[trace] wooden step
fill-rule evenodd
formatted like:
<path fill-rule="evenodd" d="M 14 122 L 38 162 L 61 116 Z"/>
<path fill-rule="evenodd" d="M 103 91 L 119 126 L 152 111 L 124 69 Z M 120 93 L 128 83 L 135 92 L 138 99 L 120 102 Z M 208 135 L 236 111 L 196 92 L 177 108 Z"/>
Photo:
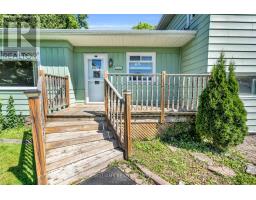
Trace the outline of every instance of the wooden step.
<path fill-rule="evenodd" d="M 77 144 L 85 143 L 107 139 L 108 140 L 113 138 L 113 134 L 109 132 L 105 131 L 92 131 L 88 132 L 84 131 L 85 132 L 78 131 L 80 132 L 72 132 L 58 133 L 54 133 L 47 135 L 46 136 L 46 150 L 48 153 L 48 150 L 62 147 L 69 146 Z"/>
<path fill-rule="evenodd" d="M 98 122 L 106 120 L 104 116 L 94 116 L 96 115 L 88 116 L 72 116 L 71 114 L 71 116 L 53 115 L 48 115 L 47 117 L 47 121 L 50 122 L 55 122 L 59 121 L 63 122 L 70 121 L 98 121 Z"/>
<path fill-rule="evenodd" d="M 51 133 L 62 132 L 81 131 L 99 130 L 102 130 L 104 127 L 104 123 L 100 123 L 95 121 L 70 121 L 66 122 L 58 121 L 56 122 L 48 122 L 47 121 L 45 130 L 47 134 Z"/>
<path fill-rule="evenodd" d="M 51 184 L 71 184 L 73 183 L 89 177 L 92 176 L 101 170 L 102 170 L 108 166 L 112 161 L 123 159 L 123 152 L 117 149 L 113 149 L 109 150 L 91 157 L 83 159 L 68 165 L 60 167 L 60 168 L 53 170 L 48 173 L 48 183 Z"/>
<path fill-rule="evenodd" d="M 116 141 L 112 140 L 109 141 L 105 140 L 103 141 L 102 141 L 96 145 L 91 143 L 90 146 L 80 147 L 81 148 L 75 150 L 71 148 L 72 149 L 66 148 L 66 153 L 61 153 L 54 156 L 52 156 L 46 159 L 47 167 L 47 171 L 50 171 L 58 168 L 75 162 L 98 154 L 115 148 L 118 146 Z"/>

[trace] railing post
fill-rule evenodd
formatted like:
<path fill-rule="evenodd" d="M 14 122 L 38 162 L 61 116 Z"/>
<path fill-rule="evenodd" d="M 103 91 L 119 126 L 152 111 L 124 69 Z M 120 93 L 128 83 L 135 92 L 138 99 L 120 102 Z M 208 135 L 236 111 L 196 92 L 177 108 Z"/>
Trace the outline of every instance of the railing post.
<path fill-rule="evenodd" d="M 39 70 L 39 75 L 42 79 L 42 90 L 43 104 L 44 120 L 45 121 L 47 120 L 48 108 L 48 98 L 47 91 L 46 80 L 44 70 Z"/>
<path fill-rule="evenodd" d="M 125 153 L 125 159 L 128 160 L 131 154 L 132 149 L 131 132 L 131 92 L 126 90 L 126 91 L 123 92 L 124 96 L 124 135 Z"/>
<path fill-rule="evenodd" d="M 46 185 L 47 183 L 46 161 L 45 152 L 45 151 L 42 122 L 41 113 L 40 108 L 41 110 L 40 99 L 40 91 L 36 89 L 37 90 L 31 90 L 23 92 L 27 95 L 30 110 L 30 114 L 32 122 L 32 133 L 34 152 L 36 165 L 37 181 L 39 185 Z"/>
<path fill-rule="evenodd" d="M 67 74 L 65 77 L 65 91 L 66 97 L 65 98 L 66 102 L 65 102 L 68 108 L 70 105 L 70 90 L 69 81 L 69 77 Z"/>
<path fill-rule="evenodd" d="M 106 117 L 108 117 L 108 97 L 109 99 L 108 94 L 108 89 L 107 85 L 105 81 L 105 79 L 108 79 L 108 73 L 109 72 L 105 71 L 104 76 L 104 98 L 105 112 Z"/>
<path fill-rule="evenodd" d="M 162 71 L 161 76 L 161 97 L 160 108 L 161 110 L 160 123 L 164 123 L 165 119 L 165 115 L 164 111 L 165 107 L 165 86 L 166 72 L 164 71 Z"/>

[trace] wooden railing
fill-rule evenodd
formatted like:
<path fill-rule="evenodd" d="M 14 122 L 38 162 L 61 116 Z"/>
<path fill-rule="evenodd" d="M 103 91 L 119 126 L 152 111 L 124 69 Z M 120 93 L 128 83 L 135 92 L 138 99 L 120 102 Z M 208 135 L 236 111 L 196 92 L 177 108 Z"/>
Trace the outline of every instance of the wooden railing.
<path fill-rule="evenodd" d="M 164 123 L 166 113 L 176 112 L 187 113 L 192 113 L 197 111 L 199 99 L 199 96 L 206 86 L 210 77 L 209 74 L 167 74 L 164 71 L 160 74 L 135 74 L 113 73 L 105 73 L 104 85 L 105 101 L 105 108 L 108 124 L 114 132 L 121 146 L 124 150 L 126 159 L 128 159 L 131 153 L 131 112 L 160 112 L 160 123 Z"/>
<path fill-rule="evenodd" d="M 131 103 L 131 93 L 127 91 L 122 92 L 124 96 L 123 96 L 118 92 L 110 81 L 109 81 L 107 75 L 104 80 L 105 107 L 106 115 L 107 120 L 109 128 L 115 133 L 115 136 L 118 141 L 119 145 L 125 152 L 125 158 L 128 159 L 130 155 L 131 151 L 131 111 L 130 107 Z"/>
<path fill-rule="evenodd" d="M 37 182 L 39 185 L 43 185 L 47 184 L 46 160 L 45 151 L 45 134 L 44 129 L 46 118 L 47 120 L 46 103 L 45 96 L 43 96 L 47 93 L 46 88 L 46 86 L 44 76 L 44 72 L 40 70 L 39 77 L 37 87 L 37 89 L 25 91 L 24 93 L 27 95 L 28 99 L 29 107 L 30 111 L 30 115 L 32 123 L 32 134 L 34 151 L 34 155 L 36 166 Z"/>
<path fill-rule="evenodd" d="M 112 73 L 108 74 L 110 82 L 113 84 L 117 91 L 121 94 L 123 90 L 130 90 L 132 94 L 132 111 L 160 111 L 164 109 L 165 111 L 180 112 L 193 112 L 197 111 L 198 103 L 199 96 L 204 88 L 205 88 L 210 76 L 207 74 L 166 74 L 164 71 L 160 74 L 132 74 Z"/>
<path fill-rule="evenodd" d="M 45 74 L 45 79 L 47 91 L 48 102 L 48 111 L 49 113 L 60 110 L 69 106 L 70 102 L 69 93 L 69 81 L 68 76 L 62 77 L 63 76 L 58 76 L 47 74 Z"/>
<path fill-rule="evenodd" d="M 51 103 L 54 98 L 60 99 L 64 98 L 58 98 L 58 92 L 52 94 L 57 94 L 49 101 L 49 81 L 49 77 L 53 78 L 52 76 L 44 73 L 44 71 L 40 70 L 39 75 L 38 81 L 36 89 L 30 90 L 24 92 L 27 96 L 29 105 L 31 121 L 32 121 L 32 136 L 33 140 L 34 154 L 36 166 L 37 182 L 39 185 L 43 185 L 47 184 L 46 158 L 45 153 L 45 133 L 44 129 L 47 119 L 47 115 L 52 107 L 48 105 L 50 101 Z M 59 101 L 54 101 L 54 105 L 58 103 L 58 105 L 62 105 L 68 106 L 70 101 L 66 98 L 69 98 L 69 94 L 68 77 L 55 77 L 57 84 L 58 80 L 66 83 L 62 83 L 65 87 L 65 92 L 64 96 L 65 104 L 63 100 Z M 57 90 L 58 90 L 64 86 L 56 86 Z M 55 88 L 55 85 L 53 84 L 52 88 Z M 59 108 L 65 107 L 64 106 L 60 106 Z"/>

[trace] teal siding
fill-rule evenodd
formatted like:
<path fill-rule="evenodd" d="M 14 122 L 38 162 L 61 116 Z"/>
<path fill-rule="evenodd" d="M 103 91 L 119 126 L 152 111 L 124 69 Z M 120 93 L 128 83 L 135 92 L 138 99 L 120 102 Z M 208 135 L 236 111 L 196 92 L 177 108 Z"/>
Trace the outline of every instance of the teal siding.
<path fill-rule="evenodd" d="M 256 24 L 256 15 L 210 15 L 209 46 L 208 72 L 212 67 L 216 62 L 216 60 L 219 56 L 222 50 L 224 52 L 227 59 L 235 62 L 237 72 L 244 72 L 248 73 L 252 72 L 256 73 Z"/>
<path fill-rule="evenodd" d="M 181 73 L 205 73 L 207 70 L 208 48 L 209 32 L 209 28 L 210 16 L 208 15 L 196 15 L 193 19 L 189 27 L 190 30 L 197 30 L 197 33 L 195 39 L 194 39 L 183 47 L 181 49 Z M 176 29 L 181 30 L 186 29 L 187 15 L 183 14 L 184 15 L 175 15 L 175 16 L 170 23 L 167 28 L 168 29 Z"/>
<path fill-rule="evenodd" d="M 40 55 L 41 68 L 46 71 L 44 72 L 46 73 L 55 75 L 64 76 L 68 75 L 71 77 L 70 88 L 70 96 L 71 104 L 76 102 L 73 88 L 74 82 L 72 78 L 74 73 L 73 64 L 73 47 L 66 42 L 49 42 L 45 41 L 41 42 Z"/>
<path fill-rule="evenodd" d="M 122 73 L 127 73 L 126 62 L 126 52 L 156 52 L 156 72 L 159 73 L 164 70 L 170 73 L 179 73 L 180 57 L 180 52 L 179 48 L 146 48 L 140 47 L 142 48 L 122 47 L 74 47 L 74 80 L 75 78 L 74 87 L 76 99 L 76 102 L 85 102 L 85 93 L 84 60 L 84 53 L 106 53 L 108 56 L 108 58 L 112 58 L 114 62 L 114 67 L 108 69 L 109 72 Z M 122 70 L 115 70 L 115 66 L 122 66 Z"/>
<path fill-rule="evenodd" d="M 28 101 L 26 96 L 25 96 L 23 91 L 17 90 L 1 90 L 0 93 L 0 101 L 3 105 L 3 114 L 5 115 L 6 113 L 8 102 L 9 97 L 13 95 L 15 108 L 16 109 L 16 113 L 18 114 L 22 113 L 24 115 L 29 115 Z"/>

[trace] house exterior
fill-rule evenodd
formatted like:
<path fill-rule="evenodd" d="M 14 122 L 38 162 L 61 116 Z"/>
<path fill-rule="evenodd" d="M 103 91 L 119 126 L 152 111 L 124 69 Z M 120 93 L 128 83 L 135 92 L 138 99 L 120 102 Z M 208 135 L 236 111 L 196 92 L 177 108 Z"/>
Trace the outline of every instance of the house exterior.
<path fill-rule="evenodd" d="M 180 52 L 181 58 L 180 63 L 180 69 L 181 73 L 210 73 L 212 68 L 219 56 L 221 52 L 224 52 L 225 56 L 228 60 L 227 65 L 231 60 L 235 63 L 236 71 L 240 87 L 240 96 L 244 103 L 247 113 L 249 132 L 256 132 L 256 50 L 255 46 L 256 38 L 256 15 L 212 15 L 192 14 L 188 15 L 184 14 L 179 15 L 163 15 L 157 27 L 158 30 L 197 30 L 196 37 L 184 46 L 180 48 Z"/>
<path fill-rule="evenodd" d="M 137 31 L 133 30 L 123 31 L 70 30 L 40 30 L 40 45 L 38 48 L 38 57 L 34 60 L 27 60 L 3 59 L 0 68 L 0 98 L 3 105 L 3 111 L 6 112 L 6 107 L 8 99 L 11 94 L 15 100 L 16 110 L 25 115 L 29 114 L 27 98 L 24 94 L 25 90 L 36 86 L 38 70 L 43 69 L 46 73 L 56 75 L 63 76 L 68 75 L 70 78 L 70 100 L 71 104 L 82 103 L 97 103 L 102 102 L 104 97 L 103 86 L 103 79 L 104 71 L 108 71 L 112 73 L 159 73 L 162 71 L 173 74 L 196 74 L 209 73 L 219 56 L 222 50 L 228 59 L 232 59 L 235 63 L 241 90 L 240 92 L 248 113 L 248 125 L 251 132 L 256 132 L 256 49 L 255 45 L 256 41 L 256 15 L 192 15 L 163 15 L 157 27 L 157 30 L 151 31 Z M 27 76 L 25 83 L 23 78 L 18 79 L 19 75 L 13 77 L 12 71 L 20 65 Z"/>

